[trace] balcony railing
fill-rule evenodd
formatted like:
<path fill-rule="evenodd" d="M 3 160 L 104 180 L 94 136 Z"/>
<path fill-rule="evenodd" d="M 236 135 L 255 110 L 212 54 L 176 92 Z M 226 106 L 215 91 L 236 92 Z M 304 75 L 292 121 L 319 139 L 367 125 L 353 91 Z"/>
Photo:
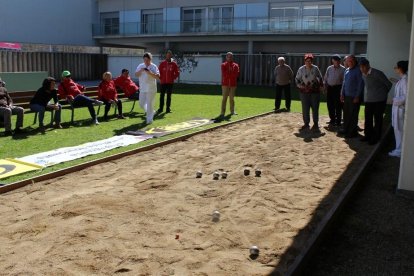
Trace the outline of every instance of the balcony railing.
<path fill-rule="evenodd" d="M 310 32 L 325 33 L 335 32 L 346 33 L 367 33 L 368 27 L 368 17 L 319 17 L 296 18 L 285 17 L 283 18 L 238 18 L 215 20 L 203 20 L 183 21 L 185 20 L 178 21 L 170 20 L 146 22 L 134 22 L 122 23 L 112 26 L 101 24 L 93 24 L 93 36 L 140 36 L 179 35 L 185 35 L 197 33 L 208 34 L 221 34 L 236 33 L 240 34 L 263 33 L 306 33 Z"/>

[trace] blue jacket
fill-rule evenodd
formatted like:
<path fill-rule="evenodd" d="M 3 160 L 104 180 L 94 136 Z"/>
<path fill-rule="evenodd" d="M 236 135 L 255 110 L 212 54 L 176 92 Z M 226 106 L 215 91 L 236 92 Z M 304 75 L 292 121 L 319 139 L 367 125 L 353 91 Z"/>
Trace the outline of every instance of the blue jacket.
<path fill-rule="evenodd" d="M 356 67 L 346 69 L 341 94 L 346 97 L 360 97 L 362 98 L 364 90 L 364 82 L 362 76 L 362 74 L 358 66 L 354 66 Z"/>

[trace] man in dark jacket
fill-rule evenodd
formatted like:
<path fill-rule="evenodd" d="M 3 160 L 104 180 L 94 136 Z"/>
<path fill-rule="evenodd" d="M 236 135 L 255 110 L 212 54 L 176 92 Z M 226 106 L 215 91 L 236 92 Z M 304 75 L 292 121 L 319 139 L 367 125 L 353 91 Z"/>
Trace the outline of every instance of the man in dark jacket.
<path fill-rule="evenodd" d="M 377 143 L 381 136 L 382 130 L 383 118 L 385 111 L 388 94 L 393 84 L 388 79 L 383 72 L 374 68 L 370 67 L 370 62 L 364 58 L 360 62 L 360 69 L 363 75 L 366 91 L 364 99 L 365 105 L 365 117 L 364 132 L 365 136 L 361 140 L 367 142 L 372 145 Z"/>
<path fill-rule="evenodd" d="M 17 119 L 16 124 L 15 133 L 19 133 L 23 125 L 24 110 L 22 107 L 14 106 L 12 100 L 5 87 L 5 83 L 0 79 L 0 117 L 3 117 L 4 120 L 5 136 L 9 136 L 13 134 L 11 127 L 11 117 L 13 114 L 17 115 Z"/>

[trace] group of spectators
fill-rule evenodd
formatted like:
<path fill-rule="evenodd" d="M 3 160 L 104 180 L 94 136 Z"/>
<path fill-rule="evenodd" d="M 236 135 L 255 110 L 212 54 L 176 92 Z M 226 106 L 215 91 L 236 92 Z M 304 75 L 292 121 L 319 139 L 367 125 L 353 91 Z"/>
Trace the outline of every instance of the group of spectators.
<path fill-rule="evenodd" d="M 294 82 L 300 91 L 300 96 L 304 124 L 301 128 L 301 132 L 310 128 L 310 109 L 312 109 L 312 116 L 313 122 L 312 131 L 319 132 L 319 106 L 321 93 L 326 93 L 327 99 L 327 105 L 330 119 L 328 125 L 338 127 L 338 134 L 348 138 L 358 137 L 358 124 L 360 107 L 363 102 L 365 106 L 364 136 L 360 140 L 372 145 L 376 144 L 381 137 L 383 120 L 389 92 L 392 86 L 391 80 L 396 82 L 395 91 L 392 103 L 392 125 L 395 133 L 396 147 L 389 155 L 399 157 L 401 153 L 404 114 L 407 91 L 407 81 L 408 61 L 398 61 L 394 68 L 400 79 L 388 79 L 383 72 L 370 66 L 370 62 L 364 57 L 359 60 L 353 55 L 345 57 L 343 66 L 341 62 L 341 57 L 337 55 L 331 56 L 331 64 L 323 76 L 317 66 L 313 64 L 314 56 L 308 53 L 304 57 L 304 65 L 299 68 L 295 78 L 293 71 L 285 62 L 285 57 L 278 58 L 278 64 L 275 69 L 276 88 L 275 99 L 275 112 L 290 111 L 290 104 L 291 100 L 290 85 Z M 282 95 L 284 91 L 286 109 L 280 109 Z"/>
<path fill-rule="evenodd" d="M 118 110 L 118 119 L 125 119 L 122 107 L 122 102 L 117 95 L 122 92 L 127 99 L 139 100 L 141 106 L 146 113 L 146 124 L 152 123 L 155 114 L 154 109 L 154 101 L 157 89 L 156 81 L 160 79 L 161 85 L 161 91 L 160 106 L 157 112 L 159 113 L 163 112 L 165 94 L 167 94 L 166 109 L 166 113 L 171 113 L 171 96 L 174 81 L 179 77 L 179 69 L 176 63 L 172 58 L 172 53 L 169 49 L 166 53 L 166 59 L 160 63 L 159 69 L 152 61 L 152 55 L 146 52 L 143 57 L 143 63 L 139 64 L 135 71 L 135 75 L 139 80 L 140 87 L 138 87 L 129 75 L 129 70 L 122 68 L 121 75 L 113 80 L 111 72 L 107 72 L 103 73 L 102 80 L 98 87 L 98 97 L 94 99 L 84 95 L 85 87 L 77 83 L 72 79 L 71 72 L 67 70 L 63 71 L 61 75 L 61 81 L 56 90 L 56 80 L 51 77 L 44 79 L 42 87 L 37 90 L 30 102 L 30 109 L 39 114 L 39 130 L 45 131 L 44 118 L 45 111 L 50 110 L 54 110 L 54 122 L 52 127 L 57 128 L 62 128 L 61 121 L 61 111 L 62 107 L 59 103 L 59 98 L 67 101 L 73 107 L 87 107 L 92 119 L 92 124 L 98 125 L 99 123 L 94 106 L 99 105 L 104 105 L 104 113 L 103 120 L 108 121 L 108 113 L 112 105 L 116 106 Z M 13 133 L 20 133 L 23 125 L 24 108 L 14 105 L 12 100 L 5 87 L 5 83 L 0 78 L 0 114 L 4 119 L 5 136 L 13 135 L 11 120 L 12 115 L 17 115 L 16 127 Z"/>
<path fill-rule="evenodd" d="M 311 53 L 304 55 L 304 65 L 299 68 L 295 77 L 291 68 L 286 62 L 284 57 L 278 57 L 278 64 L 274 70 L 276 86 L 275 101 L 275 113 L 290 111 L 291 103 L 291 84 L 295 83 L 300 92 L 300 98 L 302 106 L 303 124 L 301 131 L 309 129 L 316 132 L 320 132 L 319 119 L 319 109 L 321 93 L 325 93 L 327 97 L 327 104 L 330 120 L 327 124 L 338 128 L 338 134 L 348 138 L 358 137 L 359 128 L 358 123 L 361 103 L 365 104 L 364 136 L 360 139 L 372 145 L 379 141 L 382 131 L 383 118 L 389 93 L 392 83 L 383 72 L 370 66 L 370 62 L 365 57 L 359 60 L 353 55 L 345 57 L 342 66 L 340 55 L 331 56 L 331 64 L 323 76 L 317 66 L 313 64 L 314 57 Z M 165 94 L 167 94 L 166 107 L 166 113 L 171 113 L 171 97 L 174 81 L 179 77 L 179 67 L 172 58 L 173 54 L 169 49 L 165 58 L 158 67 L 152 61 L 152 53 L 144 53 L 143 58 L 143 63 L 139 64 L 134 72 L 139 81 L 140 88 L 131 80 L 128 69 L 123 69 L 120 76 L 113 80 L 111 72 L 105 72 L 99 85 L 98 99 L 93 99 L 84 95 L 85 87 L 74 82 L 69 71 L 62 71 L 62 79 L 56 91 L 55 86 L 57 81 L 51 77 L 45 79 L 41 87 L 36 93 L 30 103 L 31 110 L 39 113 L 39 127 L 44 129 L 43 118 L 46 110 L 55 110 L 54 127 L 61 128 L 61 106 L 58 101 L 58 96 L 68 101 L 74 107 L 87 106 L 94 125 L 99 123 L 95 112 L 94 105 L 105 105 L 103 120 L 107 121 L 111 105 L 116 105 L 118 110 L 118 119 L 124 119 L 122 106 L 122 102 L 118 97 L 118 92 L 122 91 L 127 98 L 139 100 L 140 105 L 146 114 L 146 124 L 152 124 L 155 115 L 163 112 Z M 395 93 L 392 104 L 392 124 L 394 128 L 396 147 L 389 155 L 400 157 L 403 132 L 403 125 L 407 84 L 408 61 L 399 61 L 394 68 L 400 79 L 396 80 Z M 234 99 L 237 85 L 237 81 L 240 71 L 239 66 L 233 59 L 233 53 L 227 52 L 225 62 L 221 63 L 222 85 L 222 95 L 221 112 L 215 121 L 220 121 L 224 119 L 228 98 L 230 103 L 230 115 L 236 115 Z M 14 105 L 4 86 L 0 79 L 0 113 L 4 118 L 5 135 L 11 135 L 11 115 L 16 113 L 17 119 L 15 132 L 20 132 L 23 124 L 23 108 Z M 154 106 L 155 97 L 157 90 L 157 80 L 161 83 L 160 90 L 161 94 L 159 108 L 156 112 Z M 283 92 L 285 96 L 285 109 L 280 109 Z M 312 110 L 313 127 L 310 127 L 310 110 Z M 54 104 L 48 103 L 53 99 Z"/>

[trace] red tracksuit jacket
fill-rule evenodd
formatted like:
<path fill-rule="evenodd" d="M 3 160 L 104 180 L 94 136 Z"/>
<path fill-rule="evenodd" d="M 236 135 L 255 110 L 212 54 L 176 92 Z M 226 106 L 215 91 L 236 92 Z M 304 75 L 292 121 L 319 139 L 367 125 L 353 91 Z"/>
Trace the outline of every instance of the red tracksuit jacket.
<path fill-rule="evenodd" d="M 179 74 L 179 70 L 178 66 L 175 61 L 167 62 L 169 61 L 165 60 L 160 63 L 159 67 L 160 75 L 160 83 L 163 84 L 173 84 L 175 79 L 178 78 Z"/>
<path fill-rule="evenodd" d="M 222 78 L 222 86 L 236 87 L 237 85 L 237 79 L 239 75 L 239 66 L 237 63 L 233 62 L 229 62 L 225 61 L 221 66 Z"/>
<path fill-rule="evenodd" d="M 66 78 L 59 84 L 58 89 L 58 91 L 60 98 L 65 99 L 69 97 L 71 98 L 75 98 L 77 95 L 82 94 L 85 88 L 85 87 L 81 85 L 76 83 L 71 79 Z"/>
<path fill-rule="evenodd" d="M 99 99 L 106 100 L 104 101 L 116 100 L 118 96 L 114 81 L 112 80 L 109 81 L 103 80 L 99 85 L 98 95 Z"/>
<path fill-rule="evenodd" d="M 117 78 L 116 78 L 114 82 L 117 87 L 121 88 L 124 93 L 126 97 L 129 97 L 135 93 L 139 88 L 132 80 L 129 76 L 127 77 L 123 76 L 125 75 L 121 75 Z"/>

